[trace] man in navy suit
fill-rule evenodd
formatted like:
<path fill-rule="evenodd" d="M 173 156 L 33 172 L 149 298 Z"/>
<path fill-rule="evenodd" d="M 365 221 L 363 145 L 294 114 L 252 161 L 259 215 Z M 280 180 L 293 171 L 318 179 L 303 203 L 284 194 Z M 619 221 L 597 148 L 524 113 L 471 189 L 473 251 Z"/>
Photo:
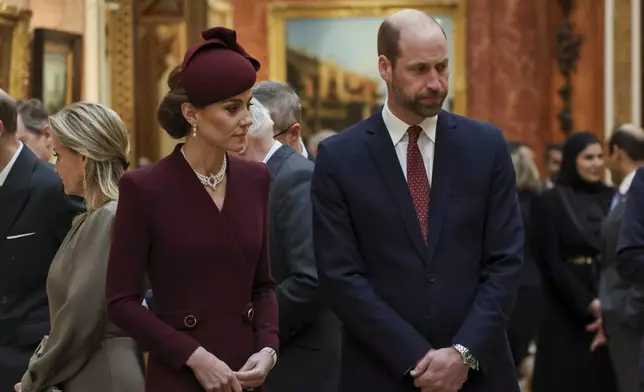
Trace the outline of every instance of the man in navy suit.
<path fill-rule="evenodd" d="M 644 285 L 644 168 L 639 168 L 636 173 L 629 190 L 629 196 L 626 202 L 626 210 L 623 219 L 618 240 L 616 266 L 622 280 L 636 286 L 640 286 Z M 644 391 L 644 342 L 642 342 L 639 359 L 639 388 Z"/>
<path fill-rule="evenodd" d="M 638 285 L 644 284 L 644 168 L 639 168 L 636 173 L 631 185 L 629 192 L 630 194 L 627 200 L 626 210 L 620 230 L 620 234 L 617 249 L 617 256 L 616 265 L 622 279 L 627 282 Z"/>
<path fill-rule="evenodd" d="M 504 327 L 513 308 L 522 261 L 523 229 L 515 188 L 515 176 L 506 143 L 499 128 L 440 110 L 447 95 L 449 74 L 447 40 L 439 24 L 421 11 L 403 10 L 386 18 L 378 32 L 379 70 L 388 87 L 388 98 L 381 112 L 320 143 L 312 185 L 312 198 L 314 209 L 314 245 L 322 293 L 343 323 L 344 329 L 340 391 L 435 392 L 519 392 L 519 387 Z"/>

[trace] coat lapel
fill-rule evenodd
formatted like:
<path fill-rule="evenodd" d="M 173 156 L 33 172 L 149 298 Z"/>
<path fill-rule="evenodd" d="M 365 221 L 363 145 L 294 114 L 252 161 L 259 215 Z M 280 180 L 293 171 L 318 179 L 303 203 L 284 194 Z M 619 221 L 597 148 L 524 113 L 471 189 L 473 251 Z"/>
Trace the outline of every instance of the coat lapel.
<path fill-rule="evenodd" d="M 441 232 L 442 225 L 448 204 L 448 198 L 452 183 L 455 177 L 455 171 L 456 167 L 454 157 L 457 152 L 455 145 L 455 140 L 457 129 L 454 129 L 456 125 L 450 113 L 442 110 L 438 117 L 435 146 L 433 170 L 432 182 L 430 194 L 428 228 L 428 264 L 432 262 Z"/>
<path fill-rule="evenodd" d="M 269 159 L 266 163 L 269 169 L 271 177 L 271 180 L 273 180 L 279 171 L 282 165 L 290 155 L 295 154 L 295 151 L 287 145 L 283 144 Z"/>
<path fill-rule="evenodd" d="M 24 145 L 22 150 L 14 163 L 4 184 L 0 188 L 0 245 L 5 240 L 11 227 L 21 211 L 24 204 L 28 198 L 32 173 L 37 162 L 37 157 Z"/>
<path fill-rule="evenodd" d="M 370 125 L 367 131 L 367 138 L 366 143 L 374 161 L 399 214 L 403 222 L 407 232 L 416 250 L 423 261 L 425 261 L 426 255 L 426 249 L 416 212 L 410 192 L 395 151 L 393 143 L 382 118 L 382 113 L 379 111 L 370 118 Z"/>

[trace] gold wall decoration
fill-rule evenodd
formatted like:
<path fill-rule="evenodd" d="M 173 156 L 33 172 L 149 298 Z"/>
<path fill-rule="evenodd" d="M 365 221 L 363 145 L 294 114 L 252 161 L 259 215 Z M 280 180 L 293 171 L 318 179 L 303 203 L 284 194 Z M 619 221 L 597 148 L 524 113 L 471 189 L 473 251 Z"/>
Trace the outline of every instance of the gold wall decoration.
<path fill-rule="evenodd" d="M 131 146 L 130 159 L 131 167 L 138 167 L 137 140 L 137 133 L 135 122 L 134 51 L 134 23 L 133 0 L 111 0 L 112 6 L 106 17 L 108 38 L 108 55 L 110 60 L 111 98 L 111 107 L 119 114 L 130 133 L 130 140 Z"/>
<path fill-rule="evenodd" d="M 230 0 L 207 0 L 209 8 L 208 17 L 208 27 L 219 26 L 226 27 L 232 29 L 234 28 L 234 13 L 233 6 Z"/>
<path fill-rule="evenodd" d="M 29 70 L 30 54 L 29 50 L 30 46 L 31 35 L 29 31 L 29 25 L 32 15 L 31 11 L 27 10 L 22 10 L 12 6 L 4 5 L 0 0 L 0 88 L 4 89 L 12 96 L 17 99 L 22 99 L 28 97 L 29 93 Z"/>
<path fill-rule="evenodd" d="M 273 3 L 269 5 L 268 26 L 269 69 L 270 79 L 288 81 L 299 92 L 302 102 L 304 127 L 315 132 L 327 128 L 338 131 L 377 110 L 383 102 L 385 93 L 383 83 L 377 72 L 376 40 L 378 26 L 387 15 L 406 8 L 418 9 L 436 18 L 443 26 L 448 37 L 450 52 L 450 94 L 447 101 L 449 110 L 462 115 L 466 115 L 467 101 L 466 35 L 466 0 L 407 0 L 339 1 L 331 0 L 322 2 Z M 347 33 L 340 38 L 340 31 Z"/>

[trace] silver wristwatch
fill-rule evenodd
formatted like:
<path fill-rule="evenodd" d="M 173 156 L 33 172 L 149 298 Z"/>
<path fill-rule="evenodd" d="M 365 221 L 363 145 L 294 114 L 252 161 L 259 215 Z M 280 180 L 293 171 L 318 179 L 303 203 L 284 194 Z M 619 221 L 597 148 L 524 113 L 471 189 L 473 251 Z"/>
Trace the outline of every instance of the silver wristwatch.
<path fill-rule="evenodd" d="M 259 351 L 268 353 L 273 359 L 273 366 L 271 367 L 274 367 L 277 362 L 277 351 L 270 347 L 264 347 Z"/>
<path fill-rule="evenodd" d="M 461 356 L 464 364 L 468 365 L 471 369 L 478 370 L 478 361 L 470 350 L 463 346 L 459 344 L 455 344 L 452 346 Z"/>

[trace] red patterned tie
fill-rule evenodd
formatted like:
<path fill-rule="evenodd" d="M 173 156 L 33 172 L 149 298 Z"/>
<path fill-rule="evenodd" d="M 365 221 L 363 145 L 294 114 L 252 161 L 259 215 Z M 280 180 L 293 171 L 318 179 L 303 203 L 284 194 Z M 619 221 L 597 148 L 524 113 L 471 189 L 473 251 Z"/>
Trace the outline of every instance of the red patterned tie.
<path fill-rule="evenodd" d="M 419 126 L 413 126 L 408 129 L 409 141 L 407 152 L 407 176 L 408 184 L 413 201 L 417 214 L 425 244 L 427 244 L 428 234 L 428 210 L 430 187 L 429 182 L 420 149 L 417 143 L 422 130 Z"/>

